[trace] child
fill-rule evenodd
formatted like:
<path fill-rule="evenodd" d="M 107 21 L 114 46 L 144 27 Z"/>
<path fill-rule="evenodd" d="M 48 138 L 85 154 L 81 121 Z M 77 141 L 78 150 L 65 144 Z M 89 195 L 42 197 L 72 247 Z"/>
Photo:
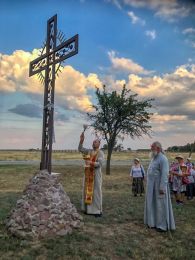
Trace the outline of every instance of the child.
<path fill-rule="evenodd" d="M 183 181 L 185 180 L 186 181 L 189 179 L 185 178 L 189 175 L 188 171 L 188 167 L 184 164 L 184 159 L 182 155 L 179 155 L 174 158 L 178 160 L 178 163 L 172 167 L 170 171 L 173 176 L 173 190 L 175 195 L 176 203 L 180 205 L 183 205 L 184 197 L 186 191 L 186 187 L 187 183 Z"/>
<path fill-rule="evenodd" d="M 189 170 L 189 174 L 188 179 L 189 183 L 187 184 L 186 191 L 187 198 L 188 200 L 192 200 L 193 199 L 194 191 L 194 186 L 195 178 L 194 180 L 195 174 L 195 168 L 193 164 L 192 166 Z"/>

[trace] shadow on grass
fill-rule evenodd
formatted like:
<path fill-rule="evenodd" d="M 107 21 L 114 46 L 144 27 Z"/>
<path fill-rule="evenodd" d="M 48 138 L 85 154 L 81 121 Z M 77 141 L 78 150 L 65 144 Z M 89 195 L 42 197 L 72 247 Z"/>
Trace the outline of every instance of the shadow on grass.
<path fill-rule="evenodd" d="M 194 217 L 195 213 L 194 201 L 187 201 L 184 206 L 177 206 L 173 200 L 173 206 L 177 229 L 176 232 L 160 234 L 153 230 L 147 229 L 143 224 L 144 197 L 138 197 L 134 198 L 131 193 L 131 187 L 128 181 L 128 167 L 113 167 L 111 176 L 104 176 L 103 185 L 103 217 L 99 218 L 83 215 L 85 224 L 83 228 L 75 231 L 70 235 L 64 237 L 32 242 L 15 238 L 8 235 L 5 229 L 4 222 L 9 213 L 14 206 L 28 180 L 36 170 L 32 167 L 22 167 L 16 168 L 9 166 L 0 169 L 0 259 L 94 259 L 178 259 L 195 259 L 195 221 Z M 65 166 L 55 168 L 55 172 L 61 172 L 60 180 L 73 203 L 81 214 L 80 209 L 80 205 L 82 182 L 82 169 L 78 167 Z M 19 190 L 19 192 L 6 192 L 6 189 Z M 6 179 L 6 183 L 2 182 Z"/>

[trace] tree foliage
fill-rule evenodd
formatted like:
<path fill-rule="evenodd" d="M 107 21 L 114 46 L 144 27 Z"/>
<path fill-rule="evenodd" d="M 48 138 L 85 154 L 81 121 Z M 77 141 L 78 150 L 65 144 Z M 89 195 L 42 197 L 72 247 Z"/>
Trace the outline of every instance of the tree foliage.
<path fill-rule="evenodd" d="M 175 146 L 169 147 L 168 146 L 167 151 L 174 152 L 189 152 L 190 155 L 192 152 L 195 152 L 195 142 L 193 143 L 187 143 L 186 145 L 180 146 Z"/>
<path fill-rule="evenodd" d="M 149 134 L 151 130 L 151 127 L 149 123 L 149 120 L 152 115 L 151 111 L 150 113 L 152 99 L 142 100 L 138 99 L 138 94 L 133 93 L 124 85 L 120 93 L 116 91 L 108 92 L 106 87 L 104 84 L 102 92 L 98 87 L 96 90 L 97 104 L 93 106 L 95 113 L 87 113 L 88 117 L 92 123 L 91 125 L 94 127 L 97 132 L 101 134 L 106 141 L 108 149 L 107 160 L 107 166 L 106 173 L 110 175 L 110 161 L 112 152 L 114 147 L 116 143 L 117 137 L 125 136 L 129 136 L 132 138 L 141 136 L 145 134 Z"/>

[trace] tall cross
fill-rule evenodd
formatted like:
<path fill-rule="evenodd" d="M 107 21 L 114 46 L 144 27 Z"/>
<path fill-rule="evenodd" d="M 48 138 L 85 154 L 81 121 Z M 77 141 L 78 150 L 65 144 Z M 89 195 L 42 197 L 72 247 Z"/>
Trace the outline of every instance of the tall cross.
<path fill-rule="evenodd" d="M 44 81 L 44 97 L 43 118 L 42 141 L 41 159 L 40 170 L 47 169 L 50 174 L 51 172 L 52 143 L 53 135 L 54 135 L 53 130 L 54 97 L 55 83 L 56 74 L 61 65 L 64 60 L 78 53 L 78 34 L 67 40 L 64 40 L 63 34 L 57 32 L 57 14 L 47 21 L 47 37 L 46 42 L 42 51 L 41 56 L 34 60 L 30 62 L 29 73 L 29 77 L 38 73 L 40 79 Z M 57 39 L 60 42 L 57 46 Z M 46 73 L 43 75 L 43 71 Z"/>

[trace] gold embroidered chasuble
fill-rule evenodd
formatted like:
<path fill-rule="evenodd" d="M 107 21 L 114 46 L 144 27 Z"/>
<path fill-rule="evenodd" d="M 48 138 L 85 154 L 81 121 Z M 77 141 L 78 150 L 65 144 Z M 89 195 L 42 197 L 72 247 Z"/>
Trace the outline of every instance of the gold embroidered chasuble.
<path fill-rule="evenodd" d="M 85 155 L 84 158 L 86 160 L 90 160 L 92 163 L 90 165 L 86 165 L 85 168 L 85 181 L 84 186 L 85 186 L 84 190 L 85 192 L 85 196 L 84 198 L 85 204 L 89 205 L 92 204 L 93 198 L 94 187 L 95 169 L 94 165 L 96 161 L 99 150 L 99 149 L 96 151 L 91 151 L 90 155 Z"/>

